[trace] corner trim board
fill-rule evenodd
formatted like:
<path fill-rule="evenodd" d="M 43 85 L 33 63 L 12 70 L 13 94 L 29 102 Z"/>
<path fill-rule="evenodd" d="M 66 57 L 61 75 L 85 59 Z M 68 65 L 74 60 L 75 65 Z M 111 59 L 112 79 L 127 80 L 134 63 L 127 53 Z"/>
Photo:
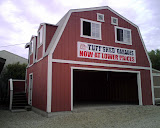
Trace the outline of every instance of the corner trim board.
<path fill-rule="evenodd" d="M 47 84 L 47 105 L 46 110 L 47 112 L 51 112 L 51 106 L 52 100 L 51 102 L 52 98 L 52 54 L 49 54 L 48 57 L 48 71 Z"/>
<path fill-rule="evenodd" d="M 150 68 L 150 72 L 151 84 L 152 97 L 152 104 L 155 105 L 155 101 L 154 88 L 153 79 L 152 68 Z"/>

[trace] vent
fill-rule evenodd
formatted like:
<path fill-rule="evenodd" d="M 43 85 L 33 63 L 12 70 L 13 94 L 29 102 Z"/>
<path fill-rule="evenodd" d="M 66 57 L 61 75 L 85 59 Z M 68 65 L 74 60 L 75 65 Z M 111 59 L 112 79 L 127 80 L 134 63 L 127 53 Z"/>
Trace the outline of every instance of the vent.
<path fill-rule="evenodd" d="M 112 17 L 111 18 L 111 24 L 116 25 L 118 25 L 118 18 Z"/>
<path fill-rule="evenodd" d="M 104 21 L 104 14 L 97 13 L 97 21 L 105 22 Z"/>

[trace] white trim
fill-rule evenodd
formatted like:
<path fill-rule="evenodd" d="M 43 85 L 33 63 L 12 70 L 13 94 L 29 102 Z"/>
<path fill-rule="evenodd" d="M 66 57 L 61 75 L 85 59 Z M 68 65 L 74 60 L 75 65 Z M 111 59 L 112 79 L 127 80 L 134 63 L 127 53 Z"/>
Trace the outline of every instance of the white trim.
<path fill-rule="evenodd" d="M 97 21 L 104 22 L 105 22 L 104 18 L 104 14 L 98 13 L 97 14 Z M 100 14 L 103 18 L 103 20 L 101 20 L 100 21 L 99 16 Z"/>
<path fill-rule="evenodd" d="M 132 45 L 132 36 L 131 29 L 121 27 L 115 26 L 114 25 L 115 31 L 115 43 L 125 44 L 128 45 Z M 123 31 L 126 30 L 130 32 L 130 42 L 128 43 L 123 42 L 125 41 L 118 41 L 117 38 L 117 29 L 122 29 Z M 123 34 L 123 38 L 124 40 L 124 36 Z"/>
<path fill-rule="evenodd" d="M 24 80 L 12 79 L 12 81 L 26 81 Z"/>
<path fill-rule="evenodd" d="M 38 32 L 37 41 L 37 50 L 43 43 L 40 44 L 39 33 L 41 32 Z"/>
<path fill-rule="evenodd" d="M 32 64 L 27 67 L 29 67 L 33 66 L 34 63 L 32 63 Z"/>
<path fill-rule="evenodd" d="M 155 98 L 155 100 L 160 100 L 160 98 Z"/>
<path fill-rule="evenodd" d="M 71 112 L 73 109 L 73 67 L 71 67 Z"/>
<path fill-rule="evenodd" d="M 142 98 L 142 91 L 141 87 L 142 89 L 141 84 L 141 75 L 140 70 L 138 74 L 137 72 L 137 80 L 138 90 L 139 104 L 139 105 L 143 105 Z"/>
<path fill-rule="evenodd" d="M 48 57 L 48 71 L 47 84 L 47 110 L 45 111 L 50 112 L 51 112 L 52 97 L 52 54 L 49 54 Z"/>
<path fill-rule="evenodd" d="M 111 17 L 111 24 L 114 25 L 118 25 L 118 19 L 119 18 L 113 17 Z M 113 22 L 114 18 L 117 22 L 117 23 L 115 23 Z"/>
<path fill-rule="evenodd" d="M 160 73 L 152 73 L 153 76 L 160 76 Z"/>
<path fill-rule="evenodd" d="M 36 62 L 41 61 L 39 60 L 43 59 L 44 55 L 44 46 L 45 48 L 44 43 L 44 25 L 43 27 L 44 23 L 41 28 L 38 32 L 37 41 L 37 49 L 36 58 Z M 38 59 L 38 51 L 41 46 L 43 47 L 42 50 L 42 57 Z M 39 40 L 40 42 L 39 35 L 39 31 L 40 33 L 42 28 L 43 29 L 42 32 L 42 43 L 40 45 L 40 43 Z"/>
<path fill-rule="evenodd" d="M 138 95 L 139 105 L 143 105 L 142 101 L 142 97 L 141 84 L 141 76 L 140 78 L 141 74 L 140 76 L 140 71 L 125 70 L 119 70 L 107 69 L 93 68 L 78 67 L 71 67 L 71 110 L 73 110 L 73 85 L 74 87 L 73 82 L 73 71 L 74 69 L 87 70 L 102 71 L 108 71 L 117 72 L 121 72 L 136 73 L 137 75 L 137 83 L 138 89 L 137 92 L 138 90 Z"/>
<path fill-rule="evenodd" d="M 140 73 L 140 71 L 127 70 L 123 70 L 111 69 L 107 69 L 97 68 L 93 68 L 79 67 L 70 67 L 73 69 L 85 70 L 89 70 L 100 71 L 106 71 L 119 72 L 133 73 Z"/>
<path fill-rule="evenodd" d="M 9 79 L 10 83 L 10 91 L 9 89 L 10 96 L 10 100 L 9 98 L 10 101 L 9 106 L 9 110 L 12 110 L 12 106 L 13 98 L 13 83 L 12 79 Z"/>
<path fill-rule="evenodd" d="M 43 40 L 42 38 L 43 42 L 42 41 L 43 44 L 43 52 L 42 56 L 44 57 L 45 53 L 46 39 L 46 24 L 44 25 L 43 34 Z"/>
<path fill-rule="evenodd" d="M 28 104 L 32 106 L 32 100 L 33 88 L 33 73 L 30 73 L 29 76 L 29 81 L 28 94 Z M 31 86 L 30 77 L 32 74 L 32 87 Z M 32 89 L 32 91 L 30 91 L 30 89 L 31 87 Z M 31 98 L 31 103 L 30 101 Z M 31 94 L 30 95 L 30 93 L 31 93 Z"/>
<path fill-rule="evenodd" d="M 101 29 L 101 23 L 99 22 L 94 21 L 86 19 L 80 18 L 81 22 L 80 23 L 80 37 L 88 38 L 91 39 L 102 40 Z M 90 22 L 91 24 L 91 36 L 89 36 L 83 35 L 83 21 Z M 92 23 L 94 23 L 100 25 L 100 32 L 99 30 L 100 37 L 98 38 L 92 36 Z"/>
<path fill-rule="evenodd" d="M 10 83 L 10 91 L 13 91 L 13 79 L 9 79 Z"/>
<path fill-rule="evenodd" d="M 158 73 L 160 73 L 160 71 L 156 69 L 153 69 L 152 67 L 152 71 L 154 71 Z"/>
<path fill-rule="evenodd" d="M 160 86 L 154 86 L 154 88 L 160 88 Z"/>
<path fill-rule="evenodd" d="M 150 70 L 150 67 L 146 67 L 136 66 L 123 65 L 111 64 L 98 63 L 90 62 L 78 61 L 70 60 L 56 59 L 52 59 L 52 62 L 61 63 L 75 64 L 88 65 L 97 66 L 110 67 L 125 68 L 137 69 L 141 69 Z"/>
<path fill-rule="evenodd" d="M 37 44 L 37 48 L 39 48 L 44 42 L 43 43 L 44 37 L 44 25 L 42 25 L 42 26 L 38 31 L 38 35 Z M 42 33 L 42 42 L 40 44 L 40 40 L 39 34 L 40 32 L 40 37 Z M 42 29 L 42 30 L 41 31 L 41 29 Z"/>
<path fill-rule="evenodd" d="M 25 94 L 27 91 L 27 68 L 26 68 L 25 81 Z"/>
<path fill-rule="evenodd" d="M 154 90 L 153 77 L 152 72 L 152 68 L 150 68 L 150 73 L 151 85 L 152 97 L 152 104 L 155 105 L 155 99 Z"/>
<path fill-rule="evenodd" d="M 34 42 L 33 45 L 34 43 L 33 48 L 33 62 L 34 64 L 36 60 L 35 56 L 37 47 L 36 46 L 36 35 L 34 38 Z"/>
<path fill-rule="evenodd" d="M 38 62 L 42 60 L 44 58 L 42 57 L 39 59 L 35 61 Z"/>
<path fill-rule="evenodd" d="M 33 42 L 34 36 L 30 43 L 30 49 L 29 47 L 30 51 L 29 49 L 30 57 L 32 55 L 34 50 L 33 45 L 34 43 Z"/>

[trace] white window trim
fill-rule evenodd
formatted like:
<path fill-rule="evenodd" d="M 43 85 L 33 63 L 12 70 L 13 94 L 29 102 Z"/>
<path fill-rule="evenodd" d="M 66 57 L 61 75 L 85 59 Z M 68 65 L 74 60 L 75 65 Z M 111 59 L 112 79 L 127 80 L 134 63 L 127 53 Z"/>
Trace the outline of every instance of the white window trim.
<path fill-rule="evenodd" d="M 111 24 L 116 25 L 118 25 L 118 18 L 114 17 L 111 17 Z M 116 19 L 117 21 L 117 23 L 114 23 L 113 20 Z"/>
<path fill-rule="evenodd" d="M 33 49 L 34 51 L 33 46 L 33 40 L 32 38 L 30 45 L 30 55 L 33 54 Z"/>
<path fill-rule="evenodd" d="M 43 44 L 43 40 L 44 36 L 43 38 L 44 34 L 44 30 L 43 25 L 38 32 L 38 37 L 37 38 L 38 42 L 37 45 L 38 43 L 37 48 L 38 48 Z M 41 28 L 42 30 L 42 43 L 40 43 L 40 39 L 39 32 L 41 36 Z"/>
<path fill-rule="evenodd" d="M 104 14 L 98 13 L 97 12 L 97 21 L 104 22 L 105 22 L 104 17 Z M 103 20 L 100 20 L 98 17 L 100 15 L 102 15 L 103 16 Z"/>
<path fill-rule="evenodd" d="M 115 26 L 115 43 L 125 44 L 128 45 L 132 45 L 132 36 L 131 29 L 129 29 L 121 27 Z M 125 30 L 130 31 L 130 35 L 131 39 L 130 37 L 130 43 L 127 43 L 120 41 L 117 40 L 117 28 Z"/>
<path fill-rule="evenodd" d="M 80 29 L 81 33 L 80 37 L 88 38 L 91 39 L 102 40 L 101 29 L 101 23 L 99 22 L 89 20 L 81 18 L 80 17 L 81 22 L 80 23 L 81 31 Z M 100 38 L 97 38 L 90 36 L 83 35 L 83 21 L 90 22 L 91 23 L 95 23 L 100 25 Z M 92 29 L 91 32 L 92 34 Z"/>

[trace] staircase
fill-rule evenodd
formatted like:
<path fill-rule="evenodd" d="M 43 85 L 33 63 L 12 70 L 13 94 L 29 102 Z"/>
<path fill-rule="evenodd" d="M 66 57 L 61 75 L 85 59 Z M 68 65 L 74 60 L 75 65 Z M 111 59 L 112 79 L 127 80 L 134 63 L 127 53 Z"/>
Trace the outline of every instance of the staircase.
<path fill-rule="evenodd" d="M 13 96 L 12 109 L 13 110 L 18 110 L 23 109 L 24 110 L 26 106 L 28 106 L 26 95 L 26 93 L 22 92 L 18 92 L 20 93 L 14 93 Z"/>
<path fill-rule="evenodd" d="M 28 111 L 32 110 L 31 109 L 31 107 L 32 106 L 28 105 L 26 94 L 25 91 L 25 80 L 21 80 L 9 79 L 9 88 L 10 92 L 9 90 L 10 101 L 9 110 L 11 110 L 13 112 Z"/>

